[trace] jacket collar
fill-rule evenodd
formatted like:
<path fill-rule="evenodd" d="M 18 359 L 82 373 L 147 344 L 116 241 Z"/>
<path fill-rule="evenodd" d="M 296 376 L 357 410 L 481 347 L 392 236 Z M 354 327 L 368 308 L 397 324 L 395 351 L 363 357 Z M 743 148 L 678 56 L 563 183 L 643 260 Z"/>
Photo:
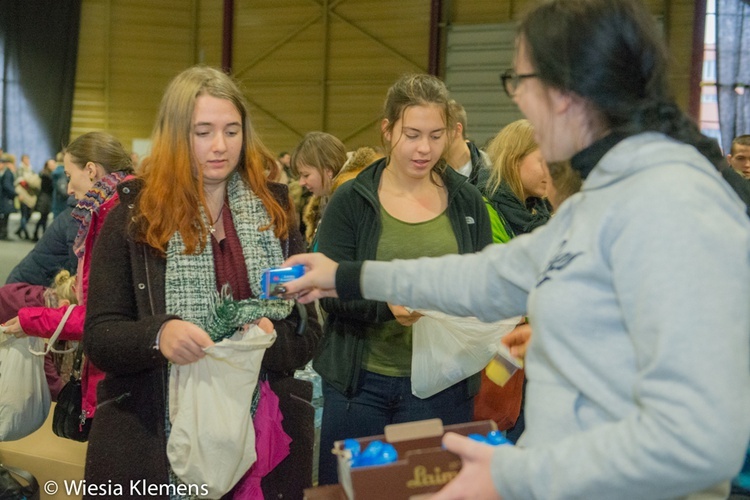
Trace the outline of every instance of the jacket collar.
<path fill-rule="evenodd" d="M 597 165 L 607 152 L 627 136 L 619 133 L 610 133 L 576 154 L 572 157 L 570 161 L 572 168 L 580 174 L 581 178 L 585 180 L 594 168 Z"/>
<path fill-rule="evenodd" d="M 379 207 L 379 201 L 377 197 L 377 192 L 383 172 L 387 164 L 387 158 L 381 158 L 363 170 L 354 180 L 354 189 L 368 200 L 374 207 Z M 441 159 L 444 166 L 441 177 L 447 188 L 449 204 L 452 199 L 469 180 L 449 166 Z"/>

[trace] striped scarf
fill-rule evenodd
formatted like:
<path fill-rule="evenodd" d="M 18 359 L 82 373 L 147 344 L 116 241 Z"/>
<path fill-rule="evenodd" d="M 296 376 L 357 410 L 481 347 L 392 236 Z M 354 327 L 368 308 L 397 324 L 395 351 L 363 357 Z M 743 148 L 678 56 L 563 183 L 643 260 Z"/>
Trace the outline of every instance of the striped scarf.
<path fill-rule="evenodd" d="M 208 242 L 200 254 L 190 255 L 185 254 L 185 246 L 180 233 L 176 232 L 169 241 L 166 254 L 166 275 L 165 290 L 167 311 L 201 327 L 217 342 L 232 335 L 236 329 L 261 317 L 278 320 L 288 317 L 294 302 L 282 300 L 267 300 L 252 298 L 237 301 L 233 300 L 232 292 L 226 284 L 218 294 L 214 266 L 212 245 Z M 264 231 L 257 229 L 269 225 L 270 219 L 262 202 L 246 185 L 236 171 L 229 179 L 227 190 L 228 203 L 232 213 L 236 231 L 241 244 L 248 274 L 249 284 L 254 296 L 259 298 L 262 271 L 267 268 L 280 266 L 284 259 L 280 243 L 271 229 Z M 201 213 L 204 223 L 209 224 L 205 212 L 201 208 Z"/>
<path fill-rule="evenodd" d="M 115 194 L 118 184 L 128 175 L 126 172 L 118 171 L 109 174 L 97 181 L 92 187 L 76 205 L 72 212 L 72 217 L 78 221 L 79 227 L 74 243 L 73 247 L 76 257 L 80 260 L 84 254 L 86 238 L 93 214 L 98 212 L 100 206 L 110 199 Z"/>

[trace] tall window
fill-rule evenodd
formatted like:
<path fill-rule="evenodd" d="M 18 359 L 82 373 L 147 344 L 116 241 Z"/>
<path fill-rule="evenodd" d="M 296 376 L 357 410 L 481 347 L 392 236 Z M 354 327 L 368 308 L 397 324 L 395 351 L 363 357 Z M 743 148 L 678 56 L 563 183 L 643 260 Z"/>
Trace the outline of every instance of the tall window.
<path fill-rule="evenodd" d="M 716 53 L 716 0 L 707 0 L 706 9 L 703 65 L 702 71 L 701 88 L 700 125 L 702 133 L 717 140 L 721 145 L 721 135 L 719 125 L 717 90 Z"/>

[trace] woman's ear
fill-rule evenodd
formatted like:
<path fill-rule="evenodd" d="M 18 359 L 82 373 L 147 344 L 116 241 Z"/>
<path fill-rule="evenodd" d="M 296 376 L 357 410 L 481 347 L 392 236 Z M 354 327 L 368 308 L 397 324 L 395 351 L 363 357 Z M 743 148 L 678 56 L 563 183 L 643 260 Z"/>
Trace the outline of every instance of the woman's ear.
<path fill-rule="evenodd" d="M 385 140 L 389 143 L 391 142 L 391 134 L 389 130 L 388 129 L 389 124 L 389 120 L 384 118 L 381 123 L 381 131 L 383 136 Z"/>
<path fill-rule="evenodd" d="M 85 164 L 84 168 L 86 171 L 89 178 L 92 182 L 96 180 L 97 178 L 98 171 L 98 167 L 94 162 L 90 161 Z"/>

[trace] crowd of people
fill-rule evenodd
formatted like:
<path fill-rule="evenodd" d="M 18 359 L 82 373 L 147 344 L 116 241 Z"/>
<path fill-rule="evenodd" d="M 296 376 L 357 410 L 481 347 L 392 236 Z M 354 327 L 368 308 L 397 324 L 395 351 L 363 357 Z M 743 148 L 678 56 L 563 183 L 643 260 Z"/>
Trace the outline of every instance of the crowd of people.
<path fill-rule="evenodd" d="M 60 340 L 80 342 L 84 352 L 81 427 L 90 428 L 85 473 L 87 484 L 125 485 L 135 480 L 163 486 L 156 497 L 189 498 L 198 494 L 174 461 L 174 422 L 182 408 L 174 403 L 181 368 L 214 361 L 217 346 L 236 346 L 255 335 L 265 341 L 254 392 L 234 395 L 250 409 L 255 437 L 249 463 L 216 498 L 302 498 L 305 487 L 338 483 L 335 441 L 381 434 L 388 424 L 438 418 L 446 425 L 474 420 L 475 406 L 504 396 L 481 371 L 423 399 L 412 392 L 413 328 L 428 310 L 492 321 L 521 316 L 515 329 L 500 340 L 525 363 L 525 379 L 513 395 L 513 418 L 495 418 L 515 446 L 496 448 L 448 433 L 443 445 L 462 459 L 462 472 L 434 498 L 726 498 L 748 450 L 750 394 L 750 220 L 750 134 L 737 137 L 726 155 L 679 110 L 667 91 L 667 53 L 649 14 L 637 0 L 551 0 L 529 11 L 519 25 L 513 66 L 501 75 L 502 87 L 524 115 L 481 146 L 470 140 L 468 113 L 435 75 L 413 74 L 400 76 L 386 92 L 380 129 L 382 142 L 351 149 L 329 132 L 311 131 L 288 151 L 273 154 L 261 141 L 240 86 L 221 70 L 198 65 L 175 75 L 162 97 L 149 155 L 141 159 L 104 131 L 82 134 L 37 173 L 24 154 L 19 162 L 0 150 L 0 239 L 7 239 L 9 213 L 21 212 L 17 237 L 38 242 L 0 289 L 6 335 L 50 337 L 57 328 Z M 266 268 L 304 264 L 305 276 L 285 284 L 280 298 L 266 300 L 261 282 Z M 323 409 L 318 457 L 313 457 L 315 434 L 311 385 L 294 374 L 310 363 L 322 379 Z M 61 365 L 48 360 L 47 377 L 54 396 L 60 389 Z M 225 428 L 230 443 L 233 429 L 218 416 L 200 425 Z M 32 232 L 28 225 L 35 210 L 41 217 Z"/>
<path fill-rule="evenodd" d="M 38 171 L 31 165 L 29 156 L 23 153 L 18 164 L 15 156 L 0 149 L 0 241 L 10 239 L 8 233 L 9 215 L 16 212 L 20 213 L 19 226 L 14 235 L 21 240 L 37 242 L 46 229 L 51 214 L 58 215 L 64 208 L 68 199 L 67 183 L 62 164 L 62 154 L 58 154 L 56 159 L 48 159 Z M 33 213 L 39 213 L 39 218 L 31 231 L 28 225 Z"/>

